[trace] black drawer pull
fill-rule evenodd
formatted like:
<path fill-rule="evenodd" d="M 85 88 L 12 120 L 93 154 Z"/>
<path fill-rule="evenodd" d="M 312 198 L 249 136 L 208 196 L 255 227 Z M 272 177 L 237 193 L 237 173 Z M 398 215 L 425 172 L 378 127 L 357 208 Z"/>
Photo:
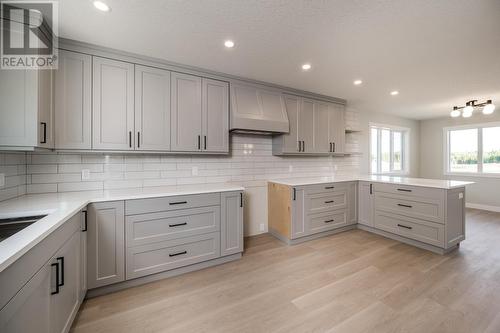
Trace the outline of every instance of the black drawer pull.
<path fill-rule="evenodd" d="M 173 257 L 185 254 L 187 254 L 187 251 L 183 251 L 181 252 L 170 254 L 169 253 L 169 257 Z"/>
<path fill-rule="evenodd" d="M 398 203 L 397 205 L 402 207 L 411 208 L 413 207 L 410 205 L 400 204 Z"/>
<path fill-rule="evenodd" d="M 64 257 L 59 257 L 55 259 L 60 262 L 61 268 L 61 281 L 59 285 L 60 286 L 64 286 L 64 282 L 65 278 L 64 277 Z"/>
<path fill-rule="evenodd" d="M 181 201 L 179 202 L 172 202 L 168 204 L 170 205 L 174 205 L 187 204 L 187 201 Z"/>
<path fill-rule="evenodd" d="M 43 122 L 41 122 L 41 125 L 43 125 L 43 140 L 39 143 L 43 144 L 47 143 L 47 123 Z"/>
<path fill-rule="evenodd" d="M 243 194 L 244 193 L 240 192 L 240 208 L 244 207 L 243 206 Z"/>
<path fill-rule="evenodd" d="M 405 229 L 410 229 L 411 231 L 412 227 L 411 227 L 400 224 L 397 224 L 398 227 L 407 228 Z"/>
<path fill-rule="evenodd" d="M 328 201 L 323 202 L 326 204 L 329 203 L 334 203 L 334 201 L 332 200 Z"/>
<path fill-rule="evenodd" d="M 329 223 L 334 222 L 334 219 L 330 219 L 332 220 L 327 220 L 323 222 L 325 223 Z"/>
<path fill-rule="evenodd" d="M 325 187 L 325 189 L 333 189 L 336 187 L 332 186 L 329 186 Z"/>
<path fill-rule="evenodd" d="M 83 211 L 84 217 L 84 229 L 83 227 L 82 232 L 86 232 L 88 229 L 88 213 L 87 211 Z"/>
<path fill-rule="evenodd" d="M 404 192 L 412 192 L 412 190 L 408 189 L 403 189 L 399 188 L 396 190 Z"/>
<path fill-rule="evenodd" d="M 296 190 L 297 189 L 293 188 L 293 200 L 296 200 Z"/>
<path fill-rule="evenodd" d="M 51 295 L 58 294 L 60 290 L 59 289 L 60 286 L 59 281 L 59 263 L 52 263 L 51 265 L 52 267 L 56 267 L 56 276 L 55 291 L 51 292 Z"/>
<path fill-rule="evenodd" d="M 169 223 L 169 227 L 175 227 L 187 225 L 187 222 L 183 222 L 185 223 L 170 224 Z"/>

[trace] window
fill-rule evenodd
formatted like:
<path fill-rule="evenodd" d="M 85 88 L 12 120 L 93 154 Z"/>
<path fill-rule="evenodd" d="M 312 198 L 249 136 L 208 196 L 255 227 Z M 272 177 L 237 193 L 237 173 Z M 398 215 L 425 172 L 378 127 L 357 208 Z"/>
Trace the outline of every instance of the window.
<path fill-rule="evenodd" d="M 378 174 L 408 174 L 408 153 L 409 129 L 389 126 L 372 124 L 370 127 L 370 163 L 371 173 Z"/>
<path fill-rule="evenodd" d="M 488 124 L 484 125 L 478 125 L 463 127 L 445 128 L 445 174 L 479 174 L 490 175 L 500 174 L 500 124 Z"/>

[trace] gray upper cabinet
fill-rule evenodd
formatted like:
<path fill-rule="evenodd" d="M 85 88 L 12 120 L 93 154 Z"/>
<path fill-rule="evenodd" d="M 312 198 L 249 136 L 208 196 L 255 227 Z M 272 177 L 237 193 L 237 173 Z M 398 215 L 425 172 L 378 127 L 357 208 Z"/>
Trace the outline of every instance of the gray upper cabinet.
<path fill-rule="evenodd" d="M 329 103 L 329 109 L 330 109 L 328 122 L 329 126 L 329 135 L 328 133 L 329 142 L 333 145 L 331 152 L 334 153 L 343 154 L 345 151 L 345 118 L 344 120 L 345 112 L 345 106 L 337 104 Z"/>
<path fill-rule="evenodd" d="M 227 192 L 221 193 L 221 256 L 224 256 L 243 252 L 243 192 L 236 191 L 238 192 Z"/>
<path fill-rule="evenodd" d="M 134 150 L 134 65 L 130 63 L 102 58 L 98 57 L 94 57 L 93 62 L 93 148 L 105 150 Z"/>
<path fill-rule="evenodd" d="M 203 141 L 202 150 L 213 152 L 229 152 L 229 100 L 228 98 L 229 86 L 227 82 L 203 78 L 202 83 L 202 129 Z"/>
<path fill-rule="evenodd" d="M 331 151 L 331 147 L 330 142 L 328 139 L 329 135 L 329 121 L 330 111 L 327 103 L 318 101 L 314 101 L 314 142 L 313 151 L 317 153 L 323 153 L 327 154 Z"/>
<path fill-rule="evenodd" d="M 125 256 L 124 252 L 125 248 L 124 231 L 124 202 L 121 201 L 90 204 L 88 207 L 88 213 L 87 240 L 88 244 L 87 257 L 87 283 L 89 289 L 95 288 L 122 281 L 125 279 Z"/>
<path fill-rule="evenodd" d="M 165 70 L 150 67 L 135 65 L 135 150 L 167 151 L 170 149 L 170 72 Z"/>
<path fill-rule="evenodd" d="M 314 142 L 314 101 L 309 99 L 302 98 L 301 107 L 299 111 L 297 119 L 298 121 L 298 138 L 301 143 L 301 152 L 306 153 L 315 153 Z"/>
<path fill-rule="evenodd" d="M 20 70 L 0 70 L 0 114 L 0 146 L 9 147 L 16 147 L 21 150 L 37 148 L 53 148 L 54 144 L 53 123 L 54 125 L 53 98 L 53 70 Z"/>
<path fill-rule="evenodd" d="M 83 149 L 87 150 L 91 149 L 92 140 L 91 137 L 91 120 L 92 58 L 90 55 L 61 50 L 59 52 L 59 62 L 55 77 L 55 149 Z"/>
<path fill-rule="evenodd" d="M 201 151 L 202 119 L 202 78 L 196 76 L 173 72 L 171 78 L 172 85 L 171 90 L 172 119 L 171 130 L 171 151 L 187 152 Z"/>
<path fill-rule="evenodd" d="M 301 98 L 296 96 L 290 95 L 284 95 L 284 103 L 286 111 L 288 116 L 289 124 L 289 133 L 288 133 L 273 137 L 273 154 L 284 154 L 288 153 L 292 154 L 296 154 L 300 152 L 301 144 L 299 146 L 298 129 L 298 117 L 300 109 Z"/>

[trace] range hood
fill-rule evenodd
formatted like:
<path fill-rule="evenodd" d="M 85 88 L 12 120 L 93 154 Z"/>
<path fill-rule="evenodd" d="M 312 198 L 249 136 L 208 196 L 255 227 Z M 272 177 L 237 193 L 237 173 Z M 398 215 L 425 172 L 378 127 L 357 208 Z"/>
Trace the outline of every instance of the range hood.
<path fill-rule="evenodd" d="M 280 91 L 263 88 L 257 85 L 235 83 L 231 83 L 231 105 L 230 128 L 231 132 L 236 133 L 240 133 L 266 135 L 273 135 L 289 132 L 289 123 L 283 96 Z"/>

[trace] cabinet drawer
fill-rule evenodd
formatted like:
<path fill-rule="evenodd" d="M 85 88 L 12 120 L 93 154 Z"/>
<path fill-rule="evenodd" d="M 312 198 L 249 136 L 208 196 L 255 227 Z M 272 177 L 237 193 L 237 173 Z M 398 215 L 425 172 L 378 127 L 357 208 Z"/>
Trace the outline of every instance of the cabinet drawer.
<path fill-rule="evenodd" d="M 376 228 L 415 240 L 440 247 L 444 247 L 444 225 L 415 219 L 413 218 L 401 216 L 383 212 L 377 210 L 375 213 L 375 228 Z"/>
<path fill-rule="evenodd" d="M 219 231 L 220 229 L 220 206 L 205 207 L 179 210 L 164 212 L 126 216 L 126 246 L 130 247 L 191 236 Z"/>
<path fill-rule="evenodd" d="M 313 214 L 322 212 L 329 211 L 336 209 L 346 208 L 347 196 L 347 190 L 342 190 L 340 191 L 336 191 L 332 193 L 326 193 L 306 194 L 306 202 L 305 202 L 307 214 Z"/>
<path fill-rule="evenodd" d="M 138 246 L 127 249 L 126 266 L 126 278 L 131 279 L 181 267 L 216 258 L 220 256 L 220 232 L 212 233 L 162 242 Z"/>
<path fill-rule="evenodd" d="M 331 193 L 337 191 L 342 190 L 346 191 L 348 187 L 348 183 L 322 183 L 324 184 L 320 184 L 308 185 L 304 187 L 306 194 L 328 193 Z"/>
<path fill-rule="evenodd" d="M 308 221 L 306 228 L 307 228 L 308 234 L 313 234 L 321 232 L 335 229 L 347 225 L 346 212 L 344 209 L 339 211 L 332 211 L 319 214 L 311 216 L 309 216 Z"/>
<path fill-rule="evenodd" d="M 189 208 L 199 207 L 220 205 L 220 193 L 212 193 L 208 194 L 201 194 L 180 196 L 162 197 L 146 199 L 128 200 L 126 201 L 125 210 L 125 214 L 128 215 L 157 212 L 166 211 Z"/>
<path fill-rule="evenodd" d="M 382 192 L 377 192 L 375 195 L 375 207 L 379 210 L 395 213 L 417 218 L 444 224 L 444 201 L 437 199 L 429 199 L 421 197 L 417 197 L 391 194 Z"/>
<path fill-rule="evenodd" d="M 401 195 L 404 196 L 414 196 L 423 197 L 427 198 L 432 199 L 444 200 L 444 191 L 443 189 L 414 186 L 400 185 L 380 183 L 373 183 L 374 192 L 383 192 Z"/>

